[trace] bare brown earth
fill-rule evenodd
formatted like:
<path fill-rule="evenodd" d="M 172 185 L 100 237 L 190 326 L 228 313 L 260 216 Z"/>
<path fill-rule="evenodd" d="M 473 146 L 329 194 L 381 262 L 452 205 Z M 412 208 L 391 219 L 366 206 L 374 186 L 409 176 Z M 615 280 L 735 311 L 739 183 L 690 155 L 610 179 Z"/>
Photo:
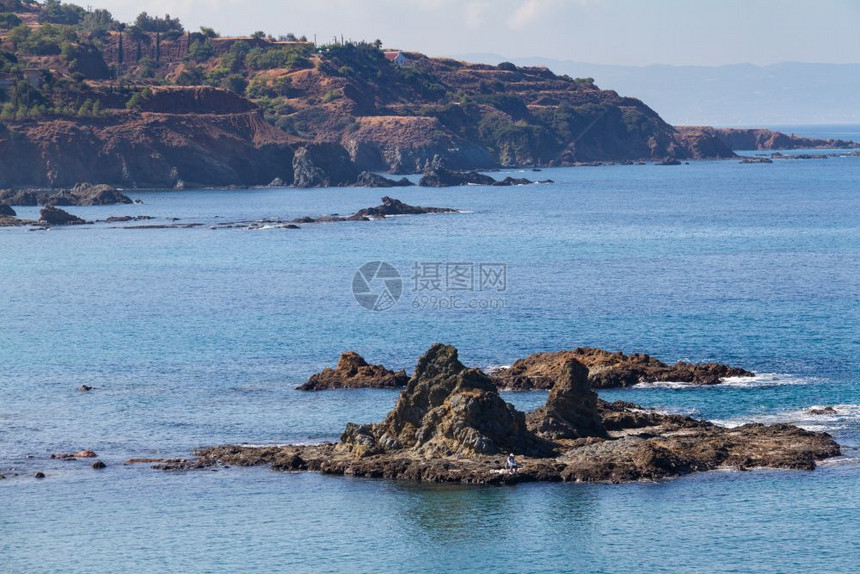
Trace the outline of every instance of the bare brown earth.
<path fill-rule="evenodd" d="M 750 424 L 731 429 L 686 417 L 652 412 L 627 403 L 607 403 L 598 399 L 588 384 L 585 367 L 574 359 L 567 360 L 544 407 L 527 416 L 502 400 L 493 382 L 479 370 L 466 368 L 458 361 L 456 348 L 435 344 L 418 362 L 415 373 L 386 419 L 377 424 L 348 424 L 338 444 L 249 447 L 230 445 L 196 450 L 197 459 L 156 465 L 163 470 L 203 468 L 219 464 L 242 466 L 265 465 L 280 471 L 315 471 L 329 474 L 477 484 L 494 484 L 525 481 L 598 481 L 617 482 L 658 479 L 720 468 L 747 469 L 761 467 L 813 470 L 817 460 L 838 455 L 841 450 L 828 434 L 806 431 L 794 426 Z M 502 470 L 507 453 L 515 453 L 521 466 L 516 473 Z"/>

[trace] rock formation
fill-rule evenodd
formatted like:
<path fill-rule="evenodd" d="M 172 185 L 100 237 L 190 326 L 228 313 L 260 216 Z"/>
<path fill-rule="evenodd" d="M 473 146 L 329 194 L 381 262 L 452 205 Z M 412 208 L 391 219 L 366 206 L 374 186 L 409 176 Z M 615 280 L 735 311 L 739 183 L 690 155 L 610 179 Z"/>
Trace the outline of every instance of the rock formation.
<path fill-rule="evenodd" d="M 40 210 L 40 216 L 39 221 L 50 225 L 74 225 L 87 223 L 84 220 L 61 209 L 57 208 L 52 205 L 48 205 Z"/>
<path fill-rule="evenodd" d="M 30 206 L 43 205 L 66 206 L 80 206 L 126 204 L 130 204 L 134 202 L 125 195 L 108 185 L 93 185 L 86 183 L 76 184 L 73 188 L 53 192 L 49 191 L 16 191 L 8 190 L 0 191 L 0 201 L 13 205 Z"/>
<path fill-rule="evenodd" d="M 326 368 L 320 373 L 311 376 L 307 382 L 296 388 L 307 391 L 344 388 L 401 388 L 408 382 L 409 378 L 403 370 L 395 372 L 387 369 L 381 365 L 369 365 L 362 356 L 353 351 L 348 351 L 342 354 L 335 369 Z"/>
<path fill-rule="evenodd" d="M 570 359 L 578 360 L 589 369 L 589 383 L 594 388 L 630 387 L 639 383 L 666 382 L 681 382 L 700 385 L 717 384 L 730 377 L 755 375 L 750 371 L 717 363 L 702 363 L 696 364 L 680 362 L 670 366 L 646 354 L 638 353 L 627 355 L 621 352 L 612 353 L 601 349 L 584 347 L 572 350 L 547 353 L 536 353 L 516 362 L 509 368 L 502 369 L 492 374 L 494 382 L 502 388 L 523 390 L 534 389 L 549 389 L 555 383 L 566 361 Z"/>
<path fill-rule="evenodd" d="M 552 387 L 546 405 L 527 415 L 528 428 L 537 435 L 552 440 L 582 438 L 594 436 L 606 436 L 606 432 L 597 408 L 598 398 L 588 383 L 588 369 L 575 359 L 568 359 L 563 364 L 558 378 Z"/>
<path fill-rule="evenodd" d="M 526 416 L 500 398 L 495 385 L 483 372 L 461 365 L 454 347 L 436 344 L 418 361 L 414 374 L 386 419 L 378 424 L 357 425 L 349 422 L 338 444 L 250 447 L 231 445 L 196 450 L 197 459 L 161 462 L 156 468 L 167 470 L 203 468 L 218 464 L 245 466 L 265 464 L 282 471 L 308 470 L 331 474 L 479 484 L 531 481 L 599 481 L 616 482 L 658 479 L 724 467 L 742 469 L 765 467 L 814 470 L 816 461 L 840 454 L 839 445 L 826 433 L 809 432 L 791 425 L 750 424 L 731 429 L 677 415 L 664 415 L 628 403 L 599 401 L 587 385 L 584 367 L 575 360 L 565 361 L 545 406 Z M 516 475 L 503 470 L 505 454 L 515 452 L 522 466 Z"/>
<path fill-rule="evenodd" d="M 8 205 L 4 203 L 0 203 L 0 216 L 6 216 L 15 217 L 18 215 L 13 208 Z"/>
<path fill-rule="evenodd" d="M 437 213 L 457 213 L 457 209 L 447 208 L 431 207 L 415 206 L 407 204 L 397 199 L 386 196 L 382 197 L 382 204 L 378 206 L 359 210 L 355 215 L 366 217 L 384 217 L 394 215 L 411 215 Z"/>
<path fill-rule="evenodd" d="M 430 187 L 444 187 L 459 186 L 471 184 L 476 185 L 493 185 L 498 182 L 492 177 L 473 171 L 462 172 L 450 170 L 442 167 L 434 167 L 425 171 L 423 176 L 419 180 L 419 186 Z"/>
<path fill-rule="evenodd" d="M 359 456 L 407 450 L 417 455 L 449 456 L 454 455 L 501 454 L 509 451 L 538 456 L 545 455 L 552 451 L 552 447 L 534 436 L 526 427 L 525 416 L 500 398 L 495 386 L 485 374 L 476 369 L 467 369 L 458 359 L 457 350 L 452 346 L 436 344 L 419 359 L 413 376 L 398 400 L 394 409 L 383 422 L 375 425 L 348 425 L 341 439 L 341 449 Z"/>
<path fill-rule="evenodd" d="M 360 173 L 356 181 L 356 186 L 361 187 L 381 188 L 396 187 L 406 187 L 415 185 L 410 180 L 404 177 L 398 180 L 393 180 L 372 172 L 364 170 Z"/>

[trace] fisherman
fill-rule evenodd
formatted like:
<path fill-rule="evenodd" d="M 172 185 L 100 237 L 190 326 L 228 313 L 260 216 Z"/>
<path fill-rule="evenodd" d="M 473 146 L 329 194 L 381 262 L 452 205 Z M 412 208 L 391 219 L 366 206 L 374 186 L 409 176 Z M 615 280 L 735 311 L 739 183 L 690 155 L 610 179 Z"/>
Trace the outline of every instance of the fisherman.
<path fill-rule="evenodd" d="M 520 465 L 516 461 L 514 453 L 510 453 L 506 461 L 506 470 L 511 474 L 518 474 L 518 469 Z"/>

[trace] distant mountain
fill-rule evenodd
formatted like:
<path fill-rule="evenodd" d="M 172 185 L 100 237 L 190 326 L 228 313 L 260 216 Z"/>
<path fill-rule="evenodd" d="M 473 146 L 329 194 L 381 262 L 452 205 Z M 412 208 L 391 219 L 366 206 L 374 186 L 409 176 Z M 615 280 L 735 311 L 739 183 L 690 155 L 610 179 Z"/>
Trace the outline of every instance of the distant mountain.
<path fill-rule="evenodd" d="M 742 64 L 711 67 L 654 65 L 641 67 L 604 65 L 548 58 L 524 58 L 508 59 L 496 54 L 476 53 L 451 56 L 458 59 L 493 64 L 508 60 L 518 65 L 547 66 L 555 73 L 578 77 L 592 77 L 600 88 L 616 90 L 621 96 L 635 94 L 672 125 L 700 125 L 745 126 L 815 124 L 860 124 L 860 64 L 813 64 L 790 62 L 764 66 Z"/>

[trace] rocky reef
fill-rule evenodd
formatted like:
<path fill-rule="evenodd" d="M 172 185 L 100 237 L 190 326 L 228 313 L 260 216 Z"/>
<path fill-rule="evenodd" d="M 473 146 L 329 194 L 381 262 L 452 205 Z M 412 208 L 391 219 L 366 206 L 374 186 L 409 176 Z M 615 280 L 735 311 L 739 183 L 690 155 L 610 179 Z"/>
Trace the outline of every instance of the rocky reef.
<path fill-rule="evenodd" d="M 347 351 L 341 355 L 335 369 L 327 368 L 321 372 L 311 376 L 307 382 L 296 388 L 300 390 L 312 391 L 316 390 L 346 388 L 399 388 L 405 386 L 409 379 L 404 371 L 391 371 L 380 365 L 369 365 L 362 356 L 353 351 Z"/>
<path fill-rule="evenodd" d="M 545 406 L 526 416 L 501 398 L 493 381 L 479 370 L 463 366 L 453 346 L 436 344 L 418 360 L 415 372 L 385 420 L 375 424 L 348 424 L 339 442 L 326 444 L 252 447 L 232 445 L 199 449 L 195 459 L 158 464 L 156 468 L 171 470 L 209 467 L 220 464 L 245 466 L 265 464 L 282 471 L 316 471 L 329 474 L 477 484 L 495 484 L 528 481 L 599 481 L 616 482 L 660 479 L 724 467 L 742 470 L 759 467 L 813 470 L 817 461 L 840 454 L 839 445 L 826 433 L 809 432 L 791 425 L 749 424 L 730 429 L 679 415 L 665 415 L 622 402 L 608 403 L 597 398 L 589 384 L 586 367 L 574 359 L 565 360 Z M 505 454 L 516 453 L 520 467 L 515 473 L 503 469 Z"/>
<path fill-rule="evenodd" d="M 549 389 L 554 385 L 569 359 L 577 360 L 588 368 L 588 382 L 594 388 L 628 387 L 641 383 L 666 382 L 680 382 L 701 385 L 719 384 L 728 377 L 755 376 L 751 371 L 718 363 L 690 363 L 679 361 L 671 366 L 647 354 L 641 353 L 626 354 L 622 352 L 611 352 L 597 348 L 581 347 L 576 349 L 545 353 L 536 353 L 515 362 L 511 367 L 501 369 L 492 374 L 494 382 L 501 388 L 522 390 L 535 389 Z"/>

